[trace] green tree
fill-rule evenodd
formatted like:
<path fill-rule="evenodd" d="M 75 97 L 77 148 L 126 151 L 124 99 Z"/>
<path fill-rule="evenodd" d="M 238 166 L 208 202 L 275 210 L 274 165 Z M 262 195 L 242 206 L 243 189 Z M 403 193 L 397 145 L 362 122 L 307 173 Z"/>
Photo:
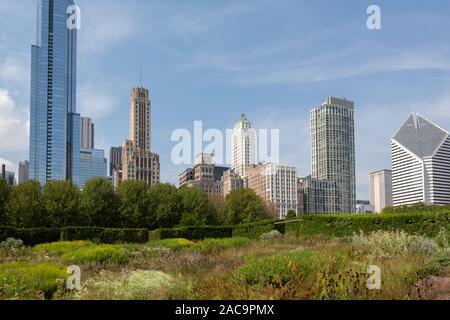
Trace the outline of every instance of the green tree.
<path fill-rule="evenodd" d="M 20 228 L 48 227 L 48 221 L 42 206 L 42 198 L 41 187 L 39 183 L 35 181 L 29 181 L 13 188 L 6 204 L 6 216 L 7 220 L 11 226 Z"/>
<path fill-rule="evenodd" d="M 172 228 L 180 222 L 181 214 L 181 208 L 180 199 L 176 186 L 169 184 L 158 184 L 149 188 L 149 205 L 148 218 L 155 222 L 149 228 Z"/>
<path fill-rule="evenodd" d="M 129 180 L 121 183 L 117 189 L 117 193 L 120 204 L 119 210 L 121 217 L 123 227 L 132 228 L 140 228 L 149 227 L 152 223 L 148 217 L 149 197 L 148 192 L 149 188 L 146 182 L 142 181 L 135 181 Z"/>
<path fill-rule="evenodd" d="M 287 214 L 286 218 L 289 219 L 293 219 L 297 217 L 297 215 L 295 211 L 296 210 L 289 210 L 287 213 Z"/>
<path fill-rule="evenodd" d="M 227 220 L 225 204 L 224 198 L 221 196 L 209 196 L 209 201 L 208 205 L 210 213 L 208 219 L 209 217 L 208 225 L 225 225 L 227 224 Z"/>
<path fill-rule="evenodd" d="M 7 224 L 6 215 L 6 205 L 11 189 L 4 179 L 0 177 L 0 225 L 5 225 Z"/>
<path fill-rule="evenodd" d="M 233 225 L 244 223 L 249 223 L 268 218 L 269 216 L 263 201 L 254 191 L 250 189 L 244 188 L 245 189 L 236 190 L 227 195 L 225 202 L 225 207 L 227 219 L 227 223 Z"/>
<path fill-rule="evenodd" d="M 120 226 L 120 216 L 118 208 L 118 199 L 111 182 L 103 178 L 94 178 L 86 182 L 85 186 L 81 194 L 81 207 L 84 215 L 86 216 L 90 226 L 105 227 L 116 227 Z"/>
<path fill-rule="evenodd" d="M 211 220 L 210 218 L 208 197 L 206 193 L 202 190 L 197 188 L 182 188 L 179 192 L 181 203 L 181 218 L 180 225 L 185 226 L 200 226 L 210 224 Z"/>
<path fill-rule="evenodd" d="M 43 189 L 42 198 L 42 204 L 49 221 L 50 227 L 60 227 L 71 226 L 86 225 L 82 220 L 80 212 L 80 193 L 77 187 L 70 181 L 48 181 Z"/>

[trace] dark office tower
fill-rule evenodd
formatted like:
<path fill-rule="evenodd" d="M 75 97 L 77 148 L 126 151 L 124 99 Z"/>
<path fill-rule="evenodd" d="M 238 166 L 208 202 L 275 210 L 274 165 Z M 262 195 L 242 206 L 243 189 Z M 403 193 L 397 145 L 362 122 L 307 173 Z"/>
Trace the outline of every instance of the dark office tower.
<path fill-rule="evenodd" d="M 67 22 L 70 15 L 67 10 L 75 3 L 71 0 L 40 0 L 38 9 L 37 44 L 31 47 L 31 83 L 30 106 L 30 145 L 29 149 L 30 167 L 30 179 L 38 181 L 43 184 L 50 180 L 63 180 L 70 179 L 78 185 L 79 175 L 80 151 L 80 115 L 76 113 L 76 82 L 77 30 L 68 27 Z"/>
<path fill-rule="evenodd" d="M 113 176 L 115 170 L 119 170 L 121 165 L 121 158 L 122 148 L 120 147 L 113 147 L 111 148 L 110 149 L 110 154 L 109 159 L 110 157 L 109 170 L 109 175 L 112 176 Z"/>

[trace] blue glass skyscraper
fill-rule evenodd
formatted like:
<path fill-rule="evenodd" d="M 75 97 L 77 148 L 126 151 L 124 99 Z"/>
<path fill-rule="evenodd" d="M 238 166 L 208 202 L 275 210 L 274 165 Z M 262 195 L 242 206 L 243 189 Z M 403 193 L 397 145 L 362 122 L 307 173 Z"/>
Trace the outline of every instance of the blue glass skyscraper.
<path fill-rule="evenodd" d="M 31 47 L 31 86 L 30 109 L 30 146 L 29 150 L 30 164 L 30 179 L 38 181 L 43 184 L 50 180 L 62 180 L 71 179 L 74 183 L 79 184 L 80 150 L 80 115 L 76 113 L 76 84 L 77 30 L 68 28 L 67 23 L 69 15 L 66 10 L 74 4 L 73 0 L 40 0 L 38 12 L 37 37 L 37 44 Z"/>

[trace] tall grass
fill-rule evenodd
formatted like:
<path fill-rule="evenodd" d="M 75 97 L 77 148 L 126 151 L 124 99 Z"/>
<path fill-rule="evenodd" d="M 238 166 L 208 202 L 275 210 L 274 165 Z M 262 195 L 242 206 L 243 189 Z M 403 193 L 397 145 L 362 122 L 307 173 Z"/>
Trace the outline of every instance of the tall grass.
<path fill-rule="evenodd" d="M 100 245 L 96 246 L 92 246 L 82 247 L 73 251 L 65 253 L 62 257 L 62 259 L 65 263 L 86 264 L 110 264 L 117 265 L 126 263 L 128 261 L 128 257 L 125 252 L 121 250 L 119 246 L 109 245 Z"/>
<path fill-rule="evenodd" d="M 0 298 L 13 299 L 51 299 L 56 291 L 64 285 L 64 280 L 66 276 L 65 270 L 58 267 L 57 265 L 45 263 L 41 264 L 33 264 L 22 262 L 15 262 L 13 263 L 6 263 L 0 264 Z"/>

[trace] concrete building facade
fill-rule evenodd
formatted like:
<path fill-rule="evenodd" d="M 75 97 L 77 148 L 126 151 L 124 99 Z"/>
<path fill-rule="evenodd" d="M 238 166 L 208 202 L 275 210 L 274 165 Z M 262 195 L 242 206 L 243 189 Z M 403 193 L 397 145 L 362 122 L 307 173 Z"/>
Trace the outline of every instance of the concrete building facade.
<path fill-rule="evenodd" d="M 83 149 L 94 149 L 94 123 L 93 123 L 91 118 L 85 117 L 81 117 L 80 128 L 80 143 L 81 143 L 80 147 Z"/>
<path fill-rule="evenodd" d="M 130 108 L 130 139 L 125 141 L 122 146 L 121 159 L 121 181 L 132 180 L 141 180 L 146 182 L 150 185 L 154 185 L 160 182 L 160 159 L 159 155 L 151 151 L 151 105 L 149 92 L 146 88 L 140 87 L 131 89 Z"/>
<path fill-rule="evenodd" d="M 450 141 L 449 132 L 445 130 L 419 114 L 412 114 L 406 120 L 391 140 L 392 170 L 392 182 L 393 206 L 409 205 L 421 202 L 425 204 L 442 205 L 446 205 L 450 204 Z"/>
<path fill-rule="evenodd" d="M 328 97 L 326 101 L 320 106 L 311 111 L 311 117 L 312 179 L 331 181 L 336 182 L 338 189 L 338 202 L 336 208 L 336 213 L 354 213 L 356 209 L 355 155 L 354 114 L 354 103 L 348 100 Z"/>
<path fill-rule="evenodd" d="M 253 165 L 247 168 L 247 172 L 246 179 L 248 188 L 254 190 L 268 205 L 272 205 L 278 217 L 283 220 L 287 215 L 288 211 L 293 210 L 297 215 L 298 211 L 297 175 L 297 169 L 293 167 L 269 163 L 262 163 L 258 165 Z"/>
<path fill-rule="evenodd" d="M 222 183 L 223 187 L 223 192 L 225 198 L 230 192 L 237 190 L 244 188 L 244 180 L 236 173 L 231 169 L 230 169 L 226 171 L 225 171 L 223 175 Z"/>
<path fill-rule="evenodd" d="M 310 176 L 298 179 L 299 186 L 303 193 L 304 205 L 304 214 L 333 214 L 338 211 L 339 195 L 337 183 L 333 181 L 315 179 Z"/>
<path fill-rule="evenodd" d="M 255 164 L 256 160 L 256 133 L 247 117 L 242 113 L 241 119 L 235 124 L 232 135 L 231 140 L 231 167 L 234 171 L 236 173 L 242 177 L 246 177 L 246 171 L 249 166 Z"/>
<path fill-rule="evenodd" d="M 369 178 L 369 191 L 370 203 L 374 208 L 374 213 L 381 213 L 384 208 L 388 207 L 393 205 L 392 188 L 392 170 L 386 169 L 370 173 Z"/>

